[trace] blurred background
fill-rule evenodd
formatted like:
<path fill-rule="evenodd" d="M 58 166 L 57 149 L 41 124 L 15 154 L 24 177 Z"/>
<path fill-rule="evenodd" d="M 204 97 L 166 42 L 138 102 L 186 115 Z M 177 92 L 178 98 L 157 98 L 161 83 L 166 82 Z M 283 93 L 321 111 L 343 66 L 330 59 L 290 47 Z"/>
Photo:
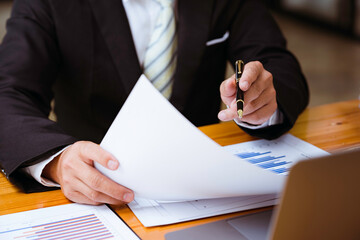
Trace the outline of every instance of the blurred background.
<path fill-rule="evenodd" d="M 288 41 L 288 47 L 297 57 L 307 78 L 311 93 L 310 106 L 314 106 L 334 102 L 359 98 L 360 92 L 360 0 L 264 0 L 270 9 Z M 10 15 L 12 1 L 8 0 L 0 0 L 0 43 L 5 33 L 5 26 L 6 20 Z M 231 74 L 230 70 L 227 74 Z"/>

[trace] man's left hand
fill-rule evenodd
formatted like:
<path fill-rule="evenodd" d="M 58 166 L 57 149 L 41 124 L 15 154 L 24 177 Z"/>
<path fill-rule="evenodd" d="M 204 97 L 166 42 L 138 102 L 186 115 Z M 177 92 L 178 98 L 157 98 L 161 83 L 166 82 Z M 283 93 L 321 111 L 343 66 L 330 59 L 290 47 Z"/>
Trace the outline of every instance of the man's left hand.
<path fill-rule="evenodd" d="M 269 119 L 277 109 L 276 92 L 273 83 L 273 77 L 271 73 L 264 69 L 263 65 L 259 61 L 250 62 L 245 65 L 243 74 L 239 81 L 239 85 L 242 91 L 244 91 L 244 102 L 243 117 L 239 119 L 237 114 L 236 97 L 236 88 L 235 75 L 223 81 L 220 87 L 220 92 L 222 100 L 229 108 L 219 112 L 218 118 L 223 121 L 229 121 L 237 118 L 238 120 L 255 125 L 260 125 L 269 120 Z"/>

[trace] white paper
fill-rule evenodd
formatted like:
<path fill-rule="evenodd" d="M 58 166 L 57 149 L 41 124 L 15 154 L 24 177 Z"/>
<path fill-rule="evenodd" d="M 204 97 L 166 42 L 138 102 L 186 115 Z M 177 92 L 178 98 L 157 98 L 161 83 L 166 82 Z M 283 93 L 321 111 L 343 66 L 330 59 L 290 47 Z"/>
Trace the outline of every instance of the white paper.
<path fill-rule="evenodd" d="M 0 216 L 0 239 L 71 239 L 105 239 L 132 240 L 139 239 L 125 223 L 105 205 L 95 206 L 76 204 L 68 204 L 59 206 L 45 208 L 17 213 Z"/>
<path fill-rule="evenodd" d="M 229 153 L 199 130 L 177 111 L 153 86 L 145 77 L 141 76 L 101 143 L 102 147 L 113 154 L 120 162 L 119 168 L 115 171 L 109 170 L 98 164 L 94 164 L 100 171 L 115 181 L 133 190 L 136 197 L 160 200 L 190 200 L 279 193 L 283 186 L 285 177 L 260 168 Z"/>
<path fill-rule="evenodd" d="M 181 222 L 218 215 L 257 208 L 275 205 L 277 202 L 277 195 L 273 194 L 267 195 L 245 196 L 241 197 L 206 199 L 182 202 L 166 203 L 153 200 L 137 198 L 128 205 L 139 220 L 145 227 L 149 227 L 169 224 Z"/>
<path fill-rule="evenodd" d="M 239 211 L 274 205 L 277 203 L 278 195 L 274 194 L 247 196 L 228 198 L 206 199 L 193 201 L 166 203 L 153 200 L 137 198 L 128 205 L 143 225 L 147 227 L 175 223 L 212 216 Z M 328 155 L 328 153 L 289 134 L 287 134 L 277 139 L 269 141 L 267 140 L 258 140 L 231 145 L 223 147 L 225 150 L 235 155 L 238 154 L 241 161 L 248 161 L 262 169 L 261 164 L 270 163 L 277 163 L 281 165 L 265 169 L 268 171 L 280 175 L 287 175 L 292 165 L 299 161 L 322 156 Z"/>

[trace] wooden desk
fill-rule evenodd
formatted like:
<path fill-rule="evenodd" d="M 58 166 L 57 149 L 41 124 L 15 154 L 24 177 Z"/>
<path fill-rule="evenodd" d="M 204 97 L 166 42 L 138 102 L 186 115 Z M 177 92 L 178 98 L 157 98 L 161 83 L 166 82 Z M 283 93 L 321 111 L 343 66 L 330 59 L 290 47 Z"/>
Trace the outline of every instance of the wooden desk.
<path fill-rule="evenodd" d="M 360 148 L 360 100 L 352 100 L 354 101 L 341 102 L 307 109 L 300 117 L 290 133 L 318 147 L 330 152 Z M 6 179 L 3 175 L 0 175 L 0 215 L 53 206 L 70 203 L 62 194 L 60 190 L 42 193 L 26 194 L 20 192 L 11 184 Z M 143 239 L 164 239 L 164 234 L 168 232 L 217 220 L 246 213 L 253 212 L 259 210 L 253 210 L 214 217 L 166 226 L 146 228 L 144 228 L 127 206 L 113 208 L 126 223 Z M 200 128 L 203 132 L 222 145 L 227 145 L 256 139 L 242 132 L 233 122 L 228 122 L 202 127 Z"/>

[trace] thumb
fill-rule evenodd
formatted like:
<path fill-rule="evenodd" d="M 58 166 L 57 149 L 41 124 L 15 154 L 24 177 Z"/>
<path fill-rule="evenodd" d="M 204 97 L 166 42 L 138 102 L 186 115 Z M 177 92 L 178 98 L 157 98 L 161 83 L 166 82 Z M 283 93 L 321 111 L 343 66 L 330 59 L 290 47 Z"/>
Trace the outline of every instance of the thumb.
<path fill-rule="evenodd" d="M 115 170 L 119 167 L 119 163 L 114 156 L 105 150 L 97 144 L 91 142 L 85 141 L 83 142 L 77 142 L 81 145 L 80 148 L 80 153 L 81 155 L 87 157 L 85 158 L 93 162 L 96 162 L 105 167 L 111 170 Z"/>

